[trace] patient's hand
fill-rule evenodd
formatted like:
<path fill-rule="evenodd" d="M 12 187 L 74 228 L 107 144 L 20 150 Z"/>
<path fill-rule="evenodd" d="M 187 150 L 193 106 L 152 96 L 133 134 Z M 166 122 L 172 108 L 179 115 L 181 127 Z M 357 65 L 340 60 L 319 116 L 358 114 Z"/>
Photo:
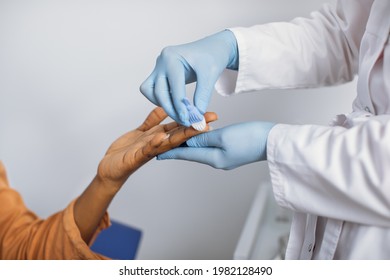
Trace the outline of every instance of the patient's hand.
<path fill-rule="evenodd" d="M 2 162 L 0 160 L 0 188 L 10 187 L 9 186 L 9 185 L 6 172 L 5 168 Z"/>
<path fill-rule="evenodd" d="M 173 122 L 165 124 L 160 123 L 168 116 L 161 107 L 157 107 L 147 117 L 143 124 L 136 129 L 123 135 L 114 142 L 109 148 L 99 165 L 98 170 L 98 175 L 104 182 L 115 183 L 116 186 L 120 187 L 132 173 L 155 156 L 178 146 L 193 136 L 202 133 L 193 129 L 192 127 L 185 127 Z M 208 112 L 204 115 L 207 122 L 211 122 L 217 120 L 217 114 Z M 205 130 L 206 131 L 210 128 L 207 126 Z"/>
<path fill-rule="evenodd" d="M 80 231 L 81 236 L 86 243 L 89 243 L 112 200 L 130 175 L 155 156 L 178 146 L 194 135 L 201 133 L 191 128 L 180 126 L 174 122 L 167 124 L 160 124 L 167 116 L 161 107 L 156 107 L 149 115 L 141 126 L 136 129 L 125 134 L 116 140 L 109 148 L 100 163 L 98 169 L 98 173 L 87 188 L 79 197 L 76 201 L 74 207 L 74 219 Z M 217 115 L 213 113 L 205 113 L 206 121 L 210 122 L 217 119 Z M 205 130 L 208 130 L 208 125 Z"/>

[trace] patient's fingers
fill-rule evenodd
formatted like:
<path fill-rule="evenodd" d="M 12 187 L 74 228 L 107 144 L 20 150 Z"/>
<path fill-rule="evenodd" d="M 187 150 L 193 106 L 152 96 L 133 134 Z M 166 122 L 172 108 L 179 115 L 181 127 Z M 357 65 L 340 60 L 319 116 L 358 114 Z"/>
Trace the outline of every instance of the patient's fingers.
<path fill-rule="evenodd" d="M 163 109 L 164 108 L 158 107 L 157 107 L 152 111 L 150 113 L 145 120 L 138 128 L 138 130 L 145 131 L 146 131 L 154 127 L 162 122 L 167 116 L 167 115 Z"/>
<path fill-rule="evenodd" d="M 163 128 L 165 132 L 170 133 L 168 132 L 176 128 L 182 126 L 175 122 L 173 122 L 163 125 Z M 205 117 L 206 123 L 215 121 L 218 118 L 216 113 L 212 112 L 206 112 L 204 116 Z"/>
<path fill-rule="evenodd" d="M 8 187 L 9 185 L 6 172 L 5 168 L 2 162 L 0 160 L 0 187 Z"/>
<path fill-rule="evenodd" d="M 135 164 L 139 165 L 137 168 L 148 161 L 155 156 L 160 153 L 159 149 L 162 144 L 167 137 L 167 134 L 163 133 L 159 133 L 155 135 L 154 135 L 152 139 L 145 141 L 146 144 L 141 148 L 140 148 L 135 152 L 134 156 Z M 125 159 L 131 162 L 131 158 L 129 159 Z M 130 157 L 132 153 L 129 153 Z"/>
<path fill-rule="evenodd" d="M 177 122 L 170 122 L 170 123 L 163 125 L 163 130 L 166 132 L 168 132 L 180 126 Z"/>
<path fill-rule="evenodd" d="M 191 127 L 177 126 L 176 127 L 172 126 L 173 128 L 174 129 L 164 131 L 170 136 L 166 139 L 164 139 L 164 143 L 160 146 L 159 153 L 161 153 L 173 148 L 174 148 L 180 145 L 186 141 L 190 138 L 196 135 L 200 134 L 209 130 L 209 123 L 214 121 L 218 119 L 217 114 L 216 114 L 212 112 L 207 112 L 205 115 L 205 120 L 206 118 L 207 125 L 204 131 L 198 131 Z"/>
<path fill-rule="evenodd" d="M 140 129 L 146 129 L 148 126 L 150 131 L 144 140 L 145 144 L 142 148 L 136 151 L 133 158 L 136 162 L 140 162 L 144 163 L 155 156 L 178 146 L 190 138 L 203 132 L 208 131 L 209 125 L 207 124 L 205 131 L 198 131 L 190 127 L 181 126 L 175 122 L 172 122 L 158 127 L 151 122 L 147 123 L 148 120 L 154 121 L 165 118 L 166 116 L 165 112 L 156 108 L 148 117 Z M 217 115 L 212 112 L 206 112 L 205 117 L 207 123 L 217 120 Z M 153 114 L 158 114 L 154 116 Z"/>
<path fill-rule="evenodd" d="M 206 123 L 213 122 L 217 120 L 218 120 L 218 115 L 214 112 L 206 112 L 204 115 L 206 122 Z"/>

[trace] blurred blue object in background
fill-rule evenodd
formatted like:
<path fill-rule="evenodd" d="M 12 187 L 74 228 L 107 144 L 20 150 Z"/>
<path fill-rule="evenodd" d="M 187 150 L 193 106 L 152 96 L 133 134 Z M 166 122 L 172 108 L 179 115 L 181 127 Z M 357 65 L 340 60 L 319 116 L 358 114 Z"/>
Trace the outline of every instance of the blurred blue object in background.
<path fill-rule="evenodd" d="M 122 260 L 128 260 L 135 259 L 136 255 L 139 245 L 142 234 L 143 233 L 139 230 L 124 224 L 111 220 L 111 226 L 100 233 L 91 247 L 91 250 L 113 259 Z"/>

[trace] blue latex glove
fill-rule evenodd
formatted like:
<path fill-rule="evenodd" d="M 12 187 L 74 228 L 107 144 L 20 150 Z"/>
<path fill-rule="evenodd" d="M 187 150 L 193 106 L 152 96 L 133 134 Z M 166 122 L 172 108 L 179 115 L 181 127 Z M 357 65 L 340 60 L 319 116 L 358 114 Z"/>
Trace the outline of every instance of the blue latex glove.
<path fill-rule="evenodd" d="M 246 122 L 225 127 L 198 135 L 190 139 L 186 142 L 188 147 L 179 147 L 157 156 L 158 160 L 167 159 L 180 159 L 202 163 L 209 165 L 215 168 L 229 170 L 247 164 L 268 159 L 266 153 L 268 133 L 275 124 L 267 122 Z"/>
<path fill-rule="evenodd" d="M 197 82 L 193 100 L 194 104 L 203 115 L 206 112 L 214 86 L 221 73 L 225 68 L 234 69 L 238 69 L 238 56 L 237 43 L 234 34 L 229 29 L 191 43 L 164 48 L 157 60 L 156 65 L 152 73 L 140 86 L 140 90 L 144 96 L 157 106 L 163 107 L 167 114 L 177 122 L 189 127 L 188 113 L 185 106 L 182 101 L 186 94 L 186 89 L 185 85 L 196 81 Z"/>

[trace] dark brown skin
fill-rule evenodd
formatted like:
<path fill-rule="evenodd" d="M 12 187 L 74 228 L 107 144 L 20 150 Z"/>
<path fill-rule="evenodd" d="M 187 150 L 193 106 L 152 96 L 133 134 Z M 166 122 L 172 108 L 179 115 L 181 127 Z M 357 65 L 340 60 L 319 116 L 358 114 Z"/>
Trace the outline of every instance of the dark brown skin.
<path fill-rule="evenodd" d="M 180 145 L 192 137 L 209 130 L 209 126 L 202 132 L 197 131 L 191 127 L 185 127 L 173 122 L 166 124 L 160 124 L 167 116 L 162 108 L 157 107 L 149 114 L 144 123 L 134 130 L 123 135 L 113 142 L 107 151 L 104 157 L 99 164 L 97 174 L 90 184 L 77 200 L 74 207 L 74 213 L 75 221 L 79 228 L 83 240 L 88 243 L 96 230 L 108 207 L 112 200 L 131 174 L 157 155 L 163 153 Z M 217 120 L 216 113 L 206 112 L 205 117 L 207 123 Z"/>

